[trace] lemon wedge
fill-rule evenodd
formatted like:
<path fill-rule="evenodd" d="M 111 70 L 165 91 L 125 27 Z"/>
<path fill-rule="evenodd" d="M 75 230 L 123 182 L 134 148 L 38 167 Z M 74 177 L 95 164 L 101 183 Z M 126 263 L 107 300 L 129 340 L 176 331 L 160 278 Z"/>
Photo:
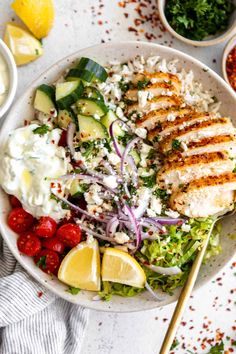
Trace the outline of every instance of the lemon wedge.
<path fill-rule="evenodd" d="M 11 51 L 14 57 L 15 61 L 18 66 L 26 64 L 39 58 L 43 53 L 43 49 L 40 41 L 35 38 L 31 34 L 20 27 L 14 24 L 8 23 L 5 30 L 4 41 L 7 45 Z"/>
<path fill-rule="evenodd" d="M 54 10 L 54 5 L 52 0 L 15 0 L 11 5 L 12 8 L 20 19 L 21 19 L 34 35 L 36 38 L 40 39 L 47 36 L 53 25 L 55 13 Z"/>
<path fill-rule="evenodd" d="M 59 269 L 58 275 L 58 279 L 70 286 L 86 290 L 95 291 L 99 291 L 101 287 L 100 272 L 100 259 L 99 248 L 97 240 L 94 239 L 82 242 L 75 247 L 67 254 L 63 260 Z"/>
<path fill-rule="evenodd" d="M 146 276 L 143 269 L 135 259 L 126 252 L 113 248 L 106 248 L 104 252 L 102 263 L 102 273 L 101 271 L 103 281 L 108 281 L 115 282 L 132 286 L 140 288 L 144 287 L 146 280 Z"/>

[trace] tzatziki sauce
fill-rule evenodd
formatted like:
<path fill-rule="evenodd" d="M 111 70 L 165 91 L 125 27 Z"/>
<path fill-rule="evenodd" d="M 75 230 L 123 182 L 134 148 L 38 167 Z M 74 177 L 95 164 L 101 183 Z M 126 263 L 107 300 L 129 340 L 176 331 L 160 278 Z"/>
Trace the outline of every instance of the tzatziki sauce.
<path fill-rule="evenodd" d="M 4 58 L 0 52 L 0 106 L 2 106 L 5 101 L 7 97 L 10 83 L 8 66 Z"/>

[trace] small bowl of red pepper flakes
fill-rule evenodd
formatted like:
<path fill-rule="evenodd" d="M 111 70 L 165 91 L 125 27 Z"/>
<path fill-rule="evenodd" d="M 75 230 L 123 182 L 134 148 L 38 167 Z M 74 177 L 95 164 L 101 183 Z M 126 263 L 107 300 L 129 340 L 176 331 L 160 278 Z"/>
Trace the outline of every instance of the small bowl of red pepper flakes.
<path fill-rule="evenodd" d="M 224 51 L 223 55 L 222 64 L 222 70 L 224 78 L 226 81 L 233 89 L 236 93 L 236 34 L 227 44 Z"/>

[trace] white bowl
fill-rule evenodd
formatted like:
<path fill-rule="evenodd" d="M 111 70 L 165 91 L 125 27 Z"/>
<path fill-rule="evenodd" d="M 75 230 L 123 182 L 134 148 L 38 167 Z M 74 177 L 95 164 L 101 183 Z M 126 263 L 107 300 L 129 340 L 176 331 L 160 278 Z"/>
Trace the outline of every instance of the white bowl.
<path fill-rule="evenodd" d="M 230 19 L 229 25 L 227 29 L 223 33 L 221 32 L 204 40 L 200 41 L 196 40 L 192 40 L 181 35 L 174 30 L 170 25 L 166 18 L 165 13 L 165 8 L 166 0 L 157 0 L 158 6 L 158 10 L 160 18 L 165 28 L 175 37 L 183 42 L 196 46 L 203 46 L 201 47 L 216 45 L 222 42 L 228 38 L 233 32 L 236 28 L 236 11 L 235 9 Z M 236 5 L 236 1 L 234 0 L 234 5 Z"/>
<path fill-rule="evenodd" d="M 15 96 L 17 85 L 18 78 L 16 65 L 12 54 L 11 53 L 9 49 L 4 42 L 0 39 L 0 55 L 2 55 L 6 62 L 8 67 L 10 79 L 10 85 L 8 93 L 6 98 L 2 105 L 0 107 L 0 118 L 5 114 L 11 105 Z"/>
<path fill-rule="evenodd" d="M 228 55 L 232 49 L 236 46 L 236 35 L 234 35 L 229 41 L 226 45 L 223 53 L 222 62 L 222 73 L 225 80 L 230 86 L 231 87 L 228 77 L 226 69 L 226 63 Z M 236 94 L 236 93 L 234 90 L 235 94 Z M 233 88 L 232 89 L 233 91 Z"/>
<path fill-rule="evenodd" d="M 222 114 L 233 117 L 236 126 L 235 107 L 235 97 L 225 81 L 221 78 L 213 71 L 197 60 L 179 51 L 162 46 L 154 44 L 142 42 L 123 42 L 119 43 L 108 43 L 84 49 L 63 59 L 51 67 L 36 80 L 30 86 L 14 105 L 5 121 L 0 134 L 0 142 L 4 144 L 4 140 L 10 131 L 22 125 L 25 118 L 33 117 L 32 99 L 34 95 L 35 89 L 39 84 L 54 82 L 62 73 L 62 72 L 78 58 L 82 56 L 90 57 L 102 64 L 112 60 L 117 60 L 125 62 L 137 55 L 141 54 L 146 57 L 153 55 L 158 55 L 168 60 L 175 59 L 179 59 L 179 67 L 183 67 L 187 70 L 193 70 L 198 81 L 203 83 L 204 87 L 212 92 L 212 94 L 222 101 Z M 31 258 L 21 255 L 18 251 L 16 243 L 16 234 L 9 229 L 6 223 L 6 217 L 9 211 L 10 207 L 7 195 L 0 189 L 0 231 L 13 254 L 22 266 L 37 280 L 57 295 L 71 302 L 90 308 L 98 310 L 118 312 L 126 312 L 146 310 L 166 305 L 173 302 L 178 298 L 180 290 L 175 291 L 174 296 L 164 295 L 163 301 L 157 302 L 146 292 L 131 298 L 125 298 L 114 296 L 110 302 L 96 301 L 91 301 L 95 293 L 83 291 L 74 296 L 66 292 L 67 286 L 59 282 L 56 278 L 52 278 L 35 266 Z M 200 287 L 211 280 L 233 256 L 235 251 L 236 241 L 226 235 L 236 233 L 236 222 L 235 217 L 232 217 L 223 222 L 222 239 L 222 253 L 202 267 L 197 283 L 196 287 Z"/>

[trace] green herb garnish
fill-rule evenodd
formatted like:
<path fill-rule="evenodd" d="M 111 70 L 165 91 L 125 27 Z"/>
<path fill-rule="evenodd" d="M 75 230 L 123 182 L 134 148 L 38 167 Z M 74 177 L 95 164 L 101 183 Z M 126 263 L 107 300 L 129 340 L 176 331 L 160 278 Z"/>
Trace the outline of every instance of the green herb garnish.
<path fill-rule="evenodd" d="M 169 195 L 168 195 L 166 190 L 164 189 L 157 188 L 153 193 L 155 196 L 159 198 L 163 201 L 167 201 L 169 197 Z"/>
<path fill-rule="evenodd" d="M 150 82 L 150 80 L 146 79 L 138 81 L 137 85 L 137 89 L 140 90 L 144 89 Z"/>
<path fill-rule="evenodd" d="M 166 17 L 171 27 L 179 34 L 187 38 L 200 41 L 211 35 L 215 35 L 216 33 L 224 31 L 228 27 L 230 16 L 233 12 L 235 8 L 232 0 L 224 1 L 226 0 L 167 0 L 165 10 Z"/>
<path fill-rule="evenodd" d="M 209 352 L 207 353 L 210 354 L 223 354 L 224 352 L 224 344 L 222 340 L 221 343 L 217 344 L 211 348 Z"/>
<path fill-rule="evenodd" d="M 42 256 L 42 258 L 41 256 L 36 264 L 36 266 L 41 267 L 43 269 L 47 268 L 46 267 L 46 256 Z"/>
<path fill-rule="evenodd" d="M 175 139 L 172 141 L 172 149 L 177 150 L 179 150 L 181 146 L 181 142 L 179 140 Z"/>
<path fill-rule="evenodd" d="M 149 188 L 151 188 L 155 186 L 156 182 L 156 175 L 155 173 L 149 176 L 141 176 L 139 177 L 143 180 L 144 186 L 145 186 Z"/>
<path fill-rule="evenodd" d="M 175 339 L 172 344 L 170 350 L 172 350 L 179 346 L 180 342 L 176 339 Z"/>
<path fill-rule="evenodd" d="M 70 286 L 66 291 L 73 295 L 77 295 L 80 291 L 82 289 Z"/>
<path fill-rule="evenodd" d="M 125 132 L 123 136 L 118 136 L 118 140 L 121 144 L 122 142 L 122 145 L 126 146 L 130 140 L 132 140 L 134 136 L 126 132 Z"/>
<path fill-rule="evenodd" d="M 41 126 L 34 129 L 33 132 L 35 134 L 43 135 L 47 133 L 49 130 L 49 126 L 48 126 L 44 124 L 44 125 Z"/>

